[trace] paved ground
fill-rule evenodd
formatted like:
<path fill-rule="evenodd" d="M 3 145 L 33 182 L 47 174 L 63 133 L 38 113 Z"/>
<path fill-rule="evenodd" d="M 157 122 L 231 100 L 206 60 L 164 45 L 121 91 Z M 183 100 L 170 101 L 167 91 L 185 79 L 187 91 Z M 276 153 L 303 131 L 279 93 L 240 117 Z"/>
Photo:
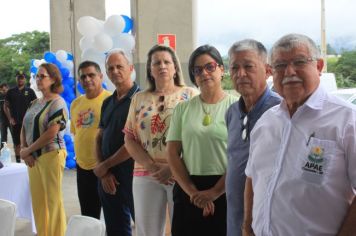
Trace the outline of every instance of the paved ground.
<path fill-rule="evenodd" d="M 63 183 L 63 190 L 64 202 L 65 210 L 67 218 L 67 223 L 69 218 L 69 217 L 73 215 L 80 214 L 80 208 L 77 195 L 76 178 L 76 170 L 67 170 L 67 168 L 64 172 Z M 23 219 L 17 219 L 16 224 L 15 232 L 15 236 L 34 236 L 34 234 L 32 233 L 30 221 Z M 166 236 L 170 235 L 170 228 L 168 219 L 167 218 Z M 134 232 L 133 236 L 135 235 L 134 228 L 133 226 L 133 232 Z"/>
<path fill-rule="evenodd" d="M 78 199 L 77 195 L 76 178 L 76 169 L 69 170 L 71 169 L 65 169 L 63 179 L 63 191 L 64 203 L 67 220 L 73 215 L 80 214 L 80 208 Z M 17 219 L 16 224 L 15 232 L 15 236 L 35 236 L 32 232 L 31 225 L 30 221 L 23 219 Z M 8 144 L 11 150 L 13 146 L 11 141 L 11 137 L 9 134 L 8 140 Z M 168 232 L 166 235 L 168 236 L 170 231 L 169 222 L 167 218 L 167 225 L 166 232 Z M 13 153 L 12 161 L 15 161 L 14 155 Z M 133 236 L 135 235 L 135 231 L 133 234 Z M 134 230 L 134 226 L 133 229 Z"/>
<path fill-rule="evenodd" d="M 80 209 L 77 195 L 76 180 L 76 171 L 74 170 L 65 170 L 64 172 L 63 183 L 63 189 L 64 203 L 67 219 L 68 220 L 70 216 L 77 214 L 80 214 Z M 15 236 L 33 236 L 32 230 L 31 229 L 31 225 L 29 221 L 24 219 L 18 219 L 16 222 Z"/>

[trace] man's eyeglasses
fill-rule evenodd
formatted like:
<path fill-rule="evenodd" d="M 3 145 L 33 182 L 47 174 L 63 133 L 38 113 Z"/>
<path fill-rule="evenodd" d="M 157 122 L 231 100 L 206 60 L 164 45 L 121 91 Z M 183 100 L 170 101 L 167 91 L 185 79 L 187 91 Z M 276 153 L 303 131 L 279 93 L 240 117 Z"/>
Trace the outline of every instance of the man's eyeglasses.
<path fill-rule="evenodd" d="M 42 80 L 47 77 L 49 77 L 49 75 L 43 74 L 36 74 L 35 78 L 37 79 L 35 80 Z"/>
<path fill-rule="evenodd" d="M 276 72 L 284 72 L 287 68 L 290 63 L 295 69 L 301 69 L 309 63 L 310 62 L 318 60 L 315 58 L 298 58 L 293 60 L 292 60 L 288 62 L 286 61 L 282 61 L 272 64 L 272 69 Z"/>
<path fill-rule="evenodd" d="M 199 76 L 203 73 L 203 69 L 204 70 L 209 73 L 210 73 L 214 72 L 219 64 L 218 64 L 215 62 L 211 62 L 209 63 L 208 63 L 202 66 L 194 66 L 192 70 L 193 75 L 198 76 Z"/>
<path fill-rule="evenodd" d="M 241 117 L 241 137 L 243 141 L 247 141 L 249 138 L 249 129 L 248 125 L 249 121 L 248 120 L 248 116 L 246 115 Z"/>
<path fill-rule="evenodd" d="M 95 78 L 97 74 L 93 73 L 88 73 L 90 74 L 81 74 L 80 76 L 80 80 L 84 81 L 86 77 L 90 77 L 88 78 L 93 79 Z"/>
<path fill-rule="evenodd" d="M 161 103 L 163 103 L 158 107 L 158 111 L 161 112 L 164 110 L 164 103 L 165 97 L 163 96 L 159 96 L 158 102 L 159 101 Z"/>

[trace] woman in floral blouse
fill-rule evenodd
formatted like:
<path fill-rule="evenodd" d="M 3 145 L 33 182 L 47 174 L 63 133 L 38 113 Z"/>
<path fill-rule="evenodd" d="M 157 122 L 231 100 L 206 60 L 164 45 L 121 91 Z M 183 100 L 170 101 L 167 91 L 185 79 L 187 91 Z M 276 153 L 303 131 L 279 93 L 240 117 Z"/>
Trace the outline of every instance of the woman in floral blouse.
<path fill-rule="evenodd" d="M 179 61 L 175 53 L 171 48 L 161 45 L 157 45 L 152 47 L 148 54 L 147 67 L 147 78 L 149 85 L 148 89 L 135 95 L 132 100 L 125 128 L 125 146 L 135 161 L 134 177 L 133 182 L 133 189 L 135 212 L 135 219 L 136 235 L 155 236 L 165 235 L 165 225 L 167 204 L 172 217 L 173 205 L 172 193 L 174 181 L 171 172 L 167 163 L 166 138 L 173 109 L 178 103 L 189 99 L 199 92 L 192 88 L 184 86 L 184 82 Z"/>

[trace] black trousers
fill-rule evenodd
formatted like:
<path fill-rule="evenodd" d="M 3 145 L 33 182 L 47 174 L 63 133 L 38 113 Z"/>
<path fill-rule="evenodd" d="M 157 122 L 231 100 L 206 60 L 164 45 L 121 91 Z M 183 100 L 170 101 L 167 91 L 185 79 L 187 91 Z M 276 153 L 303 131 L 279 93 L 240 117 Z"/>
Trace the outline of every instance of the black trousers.
<path fill-rule="evenodd" d="M 12 129 L 11 128 L 9 123 L 5 121 L 0 121 L 0 125 L 1 139 L 1 149 L 3 146 L 2 142 L 7 142 L 8 130 Z"/>
<path fill-rule="evenodd" d="M 172 225 L 172 236 L 194 236 L 198 235 L 211 236 L 226 236 L 226 195 L 224 194 L 214 201 L 215 207 L 215 212 L 213 216 L 203 217 L 203 210 L 190 203 L 189 196 L 182 190 L 180 186 L 176 183 L 174 187 L 173 193 L 174 207 Z M 222 177 L 220 176 L 189 176 L 195 185 L 199 190 L 205 190 L 214 186 L 217 181 Z"/>
<path fill-rule="evenodd" d="M 105 221 L 106 226 L 107 236 L 132 236 L 131 223 L 131 218 L 134 219 L 134 206 L 132 190 L 133 170 L 133 165 L 134 163 L 132 159 L 126 161 L 115 167 L 110 170 L 115 177 L 119 183 L 116 193 L 113 195 L 105 193 L 100 180 L 98 182 L 98 190 L 103 209 Z"/>
<path fill-rule="evenodd" d="M 20 145 L 20 137 L 21 133 L 22 123 L 20 124 L 16 124 L 12 126 L 11 127 L 11 136 L 12 134 L 13 144 L 16 145 Z"/>
<path fill-rule="evenodd" d="M 105 193 L 103 189 L 100 180 L 98 185 L 99 194 L 103 207 L 105 222 L 106 226 L 107 236 L 132 236 L 131 221 L 131 215 L 134 219 L 134 214 L 133 203 L 129 204 L 124 200 L 120 191 L 117 191 L 115 195 Z M 117 187 L 120 188 L 120 185 Z"/>
<path fill-rule="evenodd" d="M 99 219 L 100 219 L 101 204 L 100 201 L 97 187 L 98 185 L 98 180 L 93 171 L 94 170 L 86 170 L 81 168 L 77 164 L 77 182 L 78 196 L 81 209 L 81 214 L 87 216 L 93 217 Z"/>

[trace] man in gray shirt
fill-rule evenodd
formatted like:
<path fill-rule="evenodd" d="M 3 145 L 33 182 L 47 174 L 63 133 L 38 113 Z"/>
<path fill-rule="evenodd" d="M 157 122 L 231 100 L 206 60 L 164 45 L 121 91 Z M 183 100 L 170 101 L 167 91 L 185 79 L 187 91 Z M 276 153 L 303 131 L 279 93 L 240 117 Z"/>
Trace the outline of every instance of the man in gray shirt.
<path fill-rule="evenodd" d="M 280 103 L 280 97 L 268 88 L 266 81 L 271 74 L 271 69 L 267 62 L 267 52 L 262 43 L 251 39 L 246 39 L 233 44 L 229 50 L 229 58 L 230 74 L 235 88 L 241 95 L 239 101 L 231 105 L 226 114 L 226 122 L 228 130 L 228 163 L 226 181 L 227 211 L 227 236 L 237 236 L 242 235 L 243 208 L 244 204 L 245 169 L 249 155 L 249 148 L 250 144 L 249 135 L 256 122 L 266 110 L 275 105 Z"/>

